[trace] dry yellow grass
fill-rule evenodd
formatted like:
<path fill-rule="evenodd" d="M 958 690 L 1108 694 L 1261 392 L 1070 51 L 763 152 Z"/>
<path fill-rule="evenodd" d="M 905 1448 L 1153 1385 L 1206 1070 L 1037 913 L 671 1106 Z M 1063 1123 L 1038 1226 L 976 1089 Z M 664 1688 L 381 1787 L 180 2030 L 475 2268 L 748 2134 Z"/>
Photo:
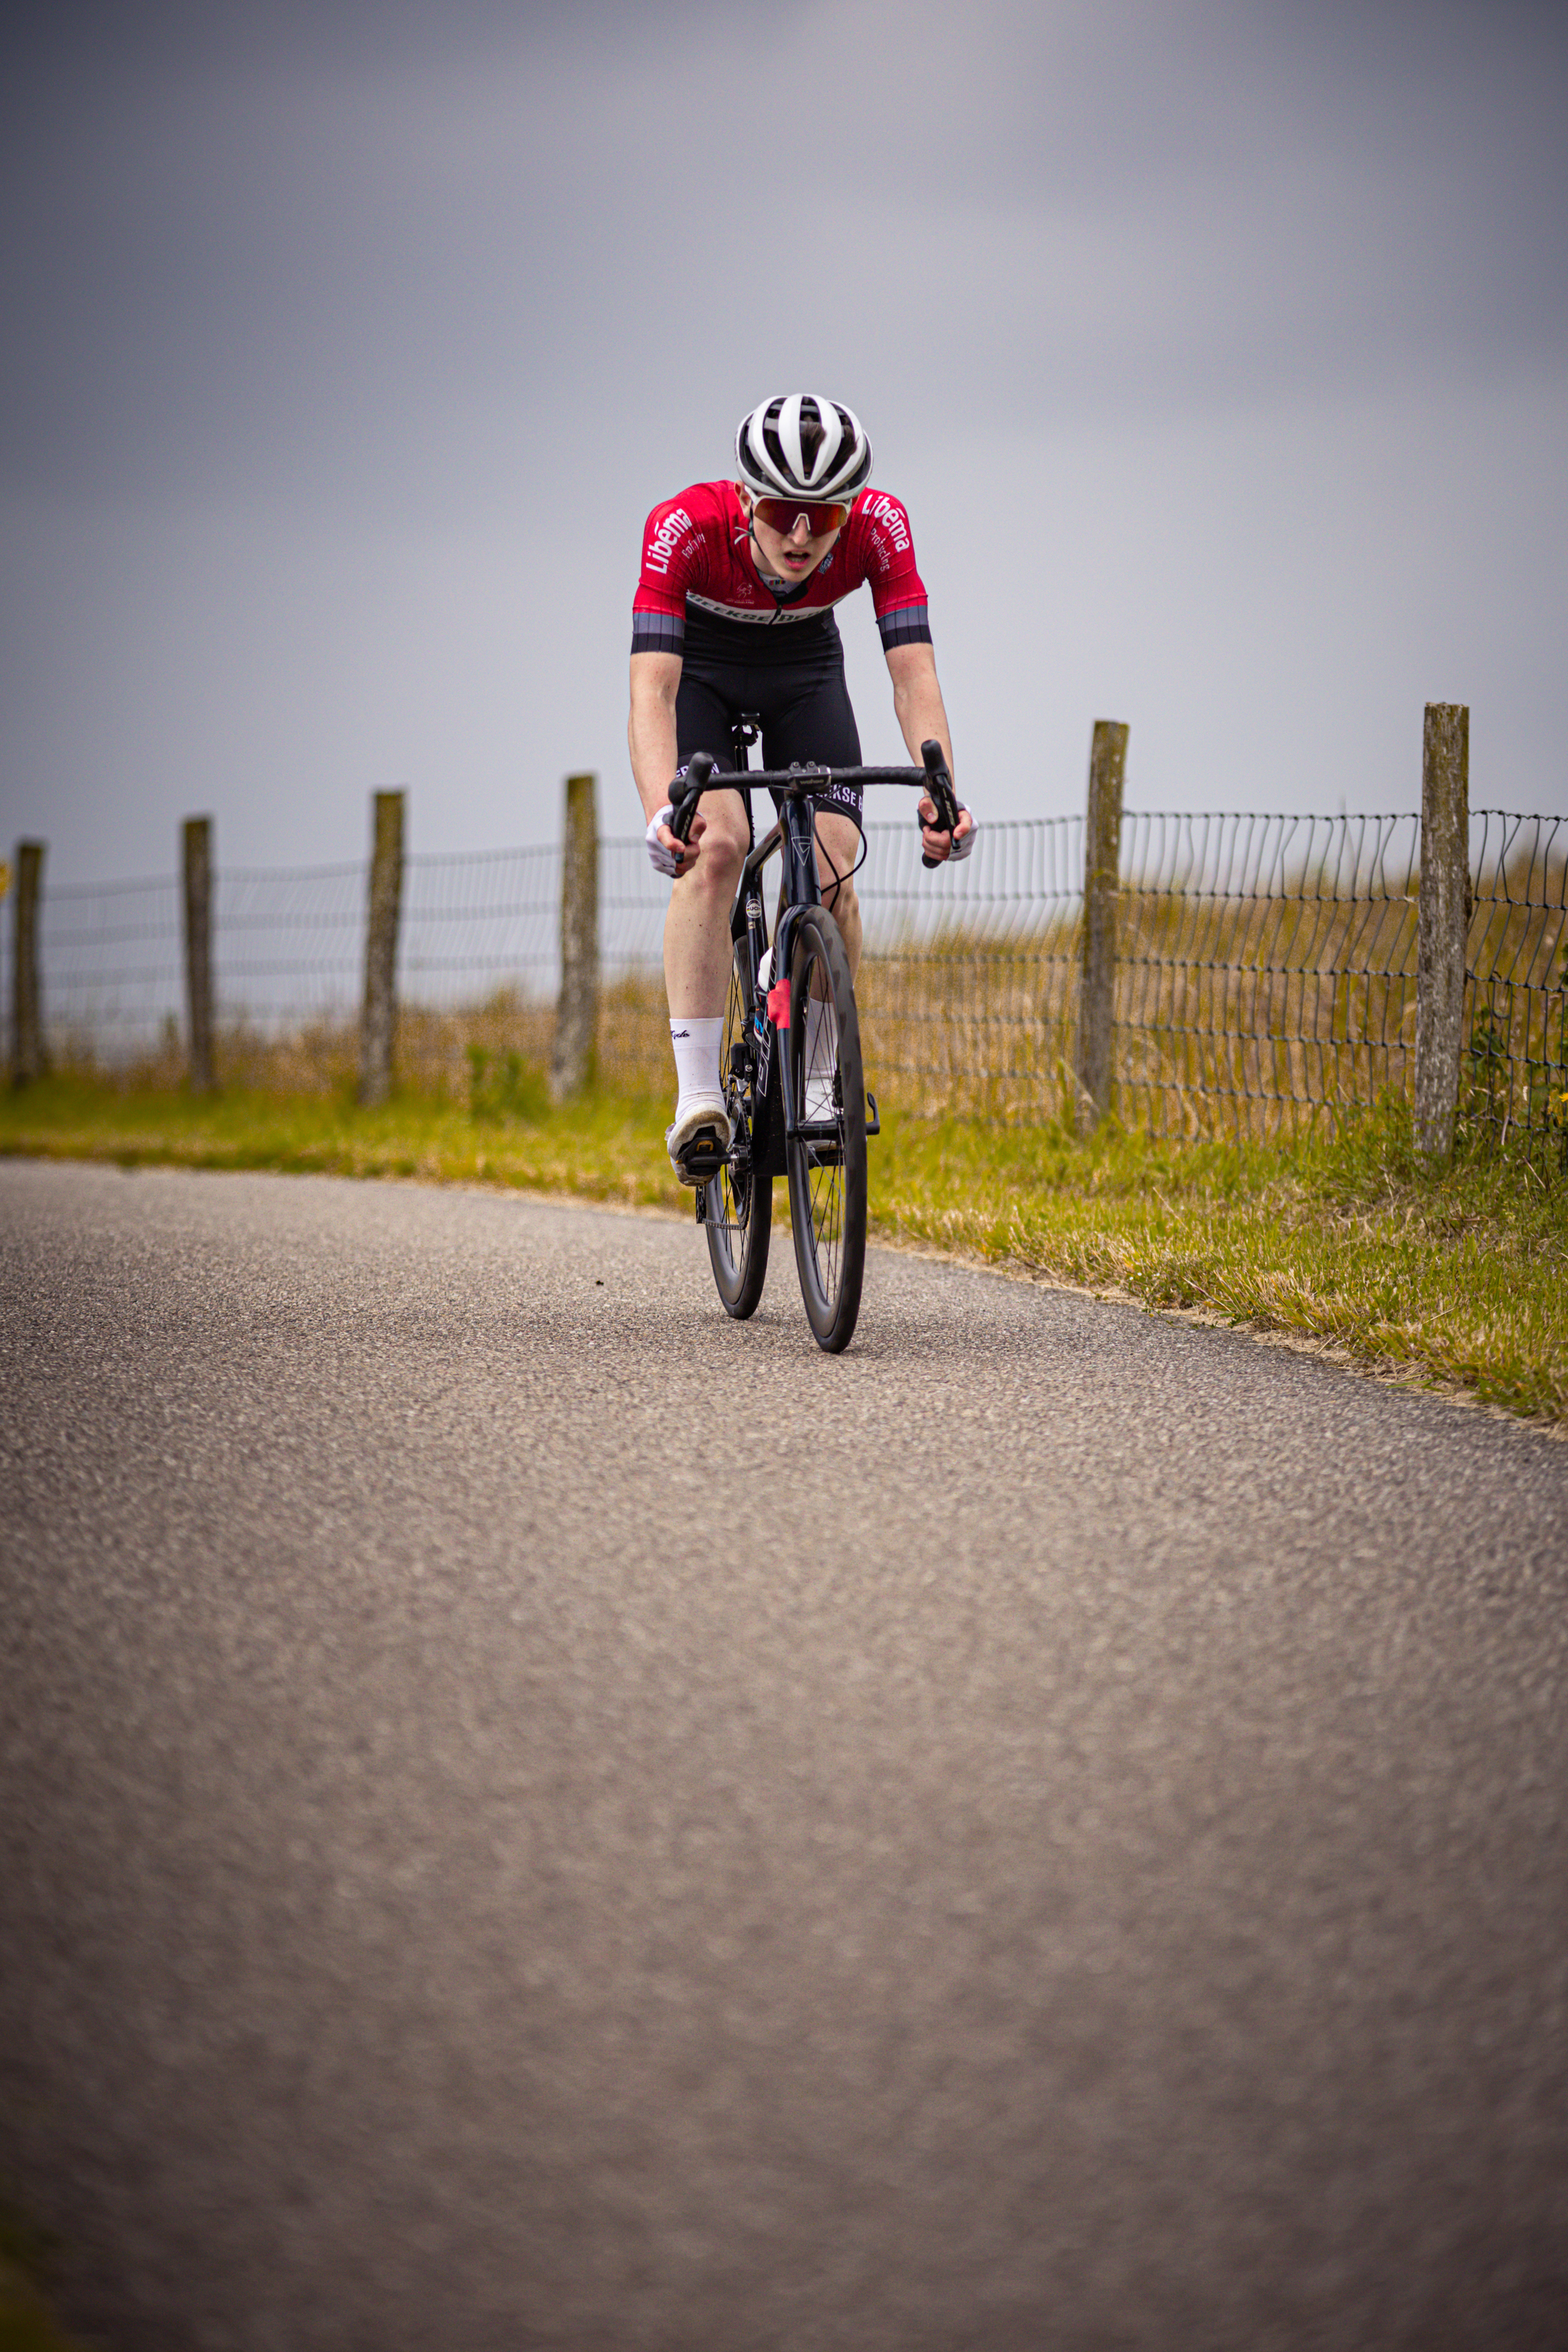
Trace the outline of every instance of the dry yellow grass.
<path fill-rule="evenodd" d="M 1337 890 L 1331 876 L 1300 871 L 1253 895 L 1204 887 L 1124 890 L 1120 900 L 1112 1105 L 1124 1126 L 1160 1135 L 1261 1140 L 1294 1133 L 1412 1087 L 1415 1018 L 1415 877 L 1378 896 Z M 868 1084 L 910 1113 L 1039 1124 L 1070 1109 L 1080 941 L 1075 916 L 1041 919 L 1042 899 L 1026 896 L 972 909 L 972 926 L 885 943 L 864 961 L 858 987 Z M 1470 926 L 1472 1061 L 1466 1078 L 1469 1111 L 1499 1129 L 1553 1124 L 1552 1098 L 1568 1091 L 1568 872 L 1533 857 L 1499 866 L 1482 883 Z M 471 1055 L 545 1065 L 554 1023 L 552 1006 L 507 987 L 458 1012 L 404 1006 L 394 1054 L 399 1083 L 422 1093 L 466 1099 Z M 278 1039 L 237 1033 L 220 1042 L 217 1068 L 224 1084 L 292 1097 L 335 1094 L 352 1087 L 358 1059 L 353 1025 L 313 1023 Z M 598 1076 L 616 1090 L 661 1092 L 669 1083 L 664 1000 L 658 975 L 644 970 L 613 982 L 601 995 Z M 121 1074 L 133 1087 L 178 1083 L 176 1043 Z"/>

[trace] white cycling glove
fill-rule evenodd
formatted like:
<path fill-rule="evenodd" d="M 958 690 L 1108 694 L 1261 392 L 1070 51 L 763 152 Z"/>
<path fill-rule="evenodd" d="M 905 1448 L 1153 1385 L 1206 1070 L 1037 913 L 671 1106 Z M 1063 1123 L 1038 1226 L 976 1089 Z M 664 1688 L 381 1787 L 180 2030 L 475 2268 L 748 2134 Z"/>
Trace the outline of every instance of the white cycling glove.
<path fill-rule="evenodd" d="M 670 825 L 673 814 L 673 804 L 667 802 L 656 814 L 647 826 L 646 838 L 650 862 L 655 872 L 668 878 L 676 878 L 682 869 L 675 853 L 658 839 L 660 828 Z"/>

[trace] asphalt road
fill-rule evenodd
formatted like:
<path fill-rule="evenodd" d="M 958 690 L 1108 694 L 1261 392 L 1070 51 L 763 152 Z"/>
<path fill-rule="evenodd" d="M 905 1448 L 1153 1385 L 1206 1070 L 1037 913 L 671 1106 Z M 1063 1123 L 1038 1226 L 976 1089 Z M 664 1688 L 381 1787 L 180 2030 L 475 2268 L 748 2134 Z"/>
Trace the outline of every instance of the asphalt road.
<path fill-rule="evenodd" d="M 68 2244 L 66 2308 L 85 2338 L 130 2352 L 819 2347 L 1559 2347 L 1568 2341 L 1568 1445 L 1239 1335 L 890 1253 L 873 1254 L 857 1346 L 829 1361 L 809 1341 L 784 1231 L 758 1319 L 725 1321 L 695 1227 L 500 1196 L 319 1181 L 1 1166 L 0 2163 Z"/>

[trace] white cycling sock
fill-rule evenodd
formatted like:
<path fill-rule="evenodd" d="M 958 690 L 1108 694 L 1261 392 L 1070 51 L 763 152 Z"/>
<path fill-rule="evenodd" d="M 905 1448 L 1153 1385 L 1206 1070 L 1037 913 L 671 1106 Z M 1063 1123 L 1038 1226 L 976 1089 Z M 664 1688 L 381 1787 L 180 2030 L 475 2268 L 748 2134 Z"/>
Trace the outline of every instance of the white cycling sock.
<path fill-rule="evenodd" d="M 722 1018 L 671 1017 L 670 1025 L 672 1050 L 676 1066 L 679 1089 L 676 1114 L 678 1120 L 689 1100 L 700 1096 L 721 1096 L 720 1064 L 723 1026 Z"/>

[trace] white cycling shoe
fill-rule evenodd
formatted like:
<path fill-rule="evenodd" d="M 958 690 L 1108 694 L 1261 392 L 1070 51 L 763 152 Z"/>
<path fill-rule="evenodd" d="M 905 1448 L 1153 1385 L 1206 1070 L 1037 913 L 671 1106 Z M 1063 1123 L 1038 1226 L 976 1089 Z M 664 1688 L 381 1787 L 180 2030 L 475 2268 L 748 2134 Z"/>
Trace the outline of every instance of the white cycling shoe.
<path fill-rule="evenodd" d="M 731 1142 L 731 1129 L 729 1113 L 721 1097 L 716 1094 L 693 1097 L 666 1132 L 666 1144 L 674 1171 L 681 1183 L 694 1187 L 704 1185 L 717 1173 Z"/>

